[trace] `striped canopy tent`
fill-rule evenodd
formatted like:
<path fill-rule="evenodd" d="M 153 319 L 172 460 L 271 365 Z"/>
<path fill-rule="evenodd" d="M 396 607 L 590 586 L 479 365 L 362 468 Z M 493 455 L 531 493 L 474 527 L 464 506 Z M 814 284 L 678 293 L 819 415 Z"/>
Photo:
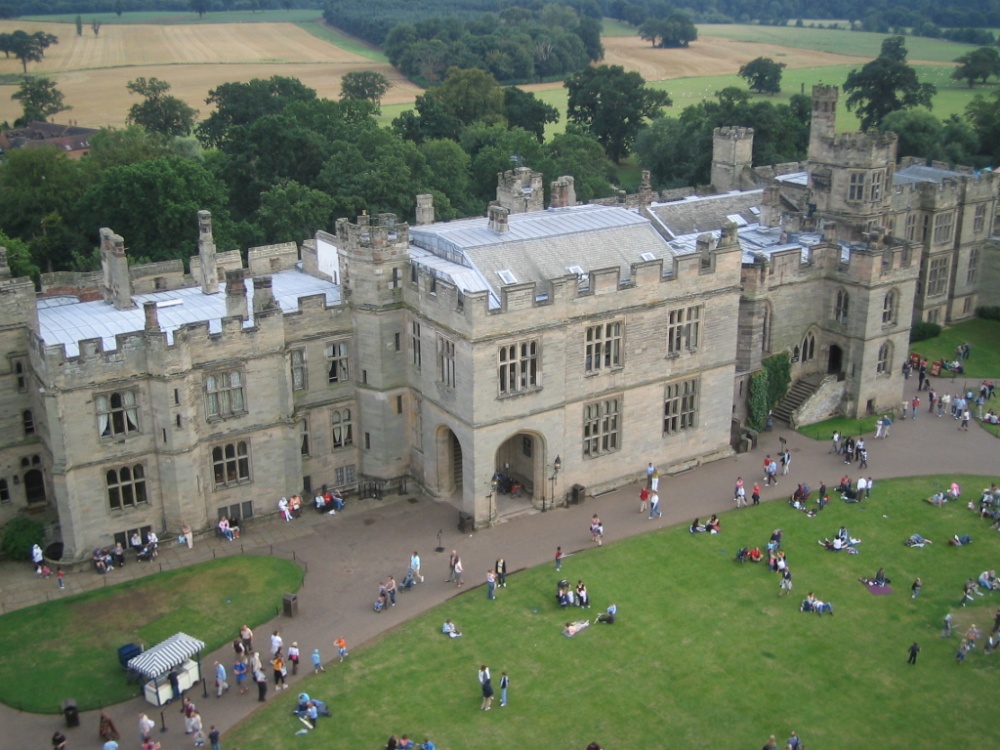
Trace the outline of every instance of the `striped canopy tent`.
<path fill-rule="evenodd" d="M 154 679 L 168 673 L 175 667 L 183 663 L 205 649 L 205 643 L 182 632 L 176 634 L 129 660 L 128 667 L 145 676 Z"/>

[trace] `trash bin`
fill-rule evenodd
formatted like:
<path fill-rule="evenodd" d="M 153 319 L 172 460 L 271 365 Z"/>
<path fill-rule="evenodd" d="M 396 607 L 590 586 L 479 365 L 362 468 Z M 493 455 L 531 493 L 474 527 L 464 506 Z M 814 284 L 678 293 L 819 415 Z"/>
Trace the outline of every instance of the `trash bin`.
<path fill-rule="evenodd" d="M 75 699 L 65 699 L 61 705 L 63 714 L 64 714 L 66 725 L 69 728 L 78 727 L 80 724 L 79 711 Z"/>
<path fill-rule="evenodd" d="M 570 501 L 574 504 L 578 504 L 584 501 L 586 487 L 579 484 L 574 484 L 571 489 L 571 494 Z"/>
<path fill-rule="evenodd" d="M 283 600 L 283 614 L 287 617 L 295 617 L 298 613 L 298 604 L 296 595 L 289 593 L 284 595 Z"/>
<path fill-rule="evenodd" d="M 459 515 L 458 530 L 462 533 L 474 531 L 474 516 L 459 510 Z"/>
<path fill-rule="evenodd" d="M 127 670 L 129 661 L 142 653 L 142 649 L 139 645 L 132 643 L 119 647 L 118 652 L 118 656 L 119 662 L 122 668 Z"/>

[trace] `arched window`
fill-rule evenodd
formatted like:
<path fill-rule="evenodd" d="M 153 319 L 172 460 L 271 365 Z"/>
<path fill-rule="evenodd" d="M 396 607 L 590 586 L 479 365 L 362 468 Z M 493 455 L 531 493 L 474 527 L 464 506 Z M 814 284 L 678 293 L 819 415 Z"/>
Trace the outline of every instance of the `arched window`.
<path fill-rule="evenodd" d="M 883 304 L 882 320 L 883 324 L 896 324 L 897 297 L 898 296 L 895 290 L 891 290 L 886 293 Z"/>
<path fill-rule="evenodd" d="M 846 290 L 841 289 L 837 292 L 834 317 L 837 322 L 846 324 L 848 318 L 849 296 Z"/>
<path fill-rule="evenodd" d="M 802 354 L 801 359 L 804 363 L 813 360 L 815 356 L 815 336 L 813 332 L 809 332 L 804 339 L 802 345 Z"/>
<path fill-rule="evenodd" d="M 887 341 L 880 348 L 878 353 L 877 368 L 877 374 L 886 376 L 891 373 L 892 363 L 892 343 Z"/>

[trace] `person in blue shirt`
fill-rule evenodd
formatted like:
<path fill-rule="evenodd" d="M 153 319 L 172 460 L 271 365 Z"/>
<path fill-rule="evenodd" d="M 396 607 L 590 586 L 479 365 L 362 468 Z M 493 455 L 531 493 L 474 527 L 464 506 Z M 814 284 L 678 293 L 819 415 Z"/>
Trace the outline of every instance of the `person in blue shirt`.
<path fill-rule="evenodd" d="M 436 750 L 436 746 L 429 738 L 425 738 L 424 742 L 419 746 L 420 750 Z"/>
<path fill-rule="evenodd" d="M 605 613 L 600 613 L 594 622 L 602 623 L 613 624 L 615 620 L 617 612 L 617 608 L 615 604 L 611 602 Z"/>

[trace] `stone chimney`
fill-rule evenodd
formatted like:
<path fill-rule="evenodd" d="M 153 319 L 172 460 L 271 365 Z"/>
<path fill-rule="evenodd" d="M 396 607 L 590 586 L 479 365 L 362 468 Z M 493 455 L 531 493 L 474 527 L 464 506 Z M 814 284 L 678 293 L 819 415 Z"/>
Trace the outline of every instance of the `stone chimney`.
<path fill-rule="evenodd" d="M 837 242 L 837 231 L 836 222 L 832 221 L 824 221 L 822 229 L 822 237 L 824 242 L 833 244 Z"/>
<path fill-rule="evenodd" d="M 576 204 L 575 188 L 575 181 L 573 176 L 563 176 L 551 183 L 551 201 L 550 206 L 553 208 L 564 208 L 572 206 Z"/>
<path fill-rule="evenodd" d="M 416 212 L 416 225 L 428 225 L 433 223 L 435 219 L 435 214 L 433 202 L 433 195 L 429 194 L 421 194 L 416 196 L 417 205 Z"/>
<path fill-rule="evenodd" d="M 158 310 L 156 301 L 147 301 L 143 303 L 143 307 L 145 322 L 144 331 L 151 333 L 159 332 L 160 328 L 158 320 Z"/>
<path fill-rule="evenodd" d="M 270 311 L 277 307 L 273 294 L 272 284 L 272 280 L 271 276 L 262 276 L 253 278 L 254 295 L 253 298 L 253 309 L 254 315 Z"/>
<path fill-rule="evenodd" d="M 644 207 L 649 206 L 652 201 L 651 174 L 649 170 L 643 170 L 642 173 L 641 181 L 638 195 L 639 205 Z"/>
<path fill-rule="evenodd" d="M 219 290 L 216 251 L 212 230 L 211 212 L 201 209 L 198 213 L 199 234 L 198 247 L 200 262 L 200 285 L 204 294 L 216 294 Z"/>
<path fill-rule="evenodd" d="M 226 283 L 226 317 L 239 317 L 244 320 L 248 320 L 248 302 L 244 269 L 240 268 L 225 271 Z M 255 297 L 255 308 L 256 306 L 256 295 Z"/>
<path fill-rule="evenodd" d="M 135 306 L 132 300 L 132 284 L 124 244 L 124 239 L 108 228 L 100 228 L 100 246 L 102 270 L 103 275 L 101 286 L 101 291 L 104 301 L 111 304 L 117 309 L 121 310 L 130 309 Z"/>
<path fill-rule="evenodd" d="M 508 218 L 509 220 L 509 210 L 502 206 L 496 205 L 490 205 L 488 208 L 488 227 L 490 231 L 499 234 L 507 233 L 509 230 Z"/>
<path fill-rule="evenodd" d="M 780 224 L 781 216 L 781 199 L 780 186 L 773 184 L 764 188 L 759 219 L 759 223 L 762 227 L 769 228 L 775 227 Z"/>
<path fill-rule="evenodd" d="M 7 249 L 0 245 L 0 280 L 12 278 L 7 258 Z"/>

